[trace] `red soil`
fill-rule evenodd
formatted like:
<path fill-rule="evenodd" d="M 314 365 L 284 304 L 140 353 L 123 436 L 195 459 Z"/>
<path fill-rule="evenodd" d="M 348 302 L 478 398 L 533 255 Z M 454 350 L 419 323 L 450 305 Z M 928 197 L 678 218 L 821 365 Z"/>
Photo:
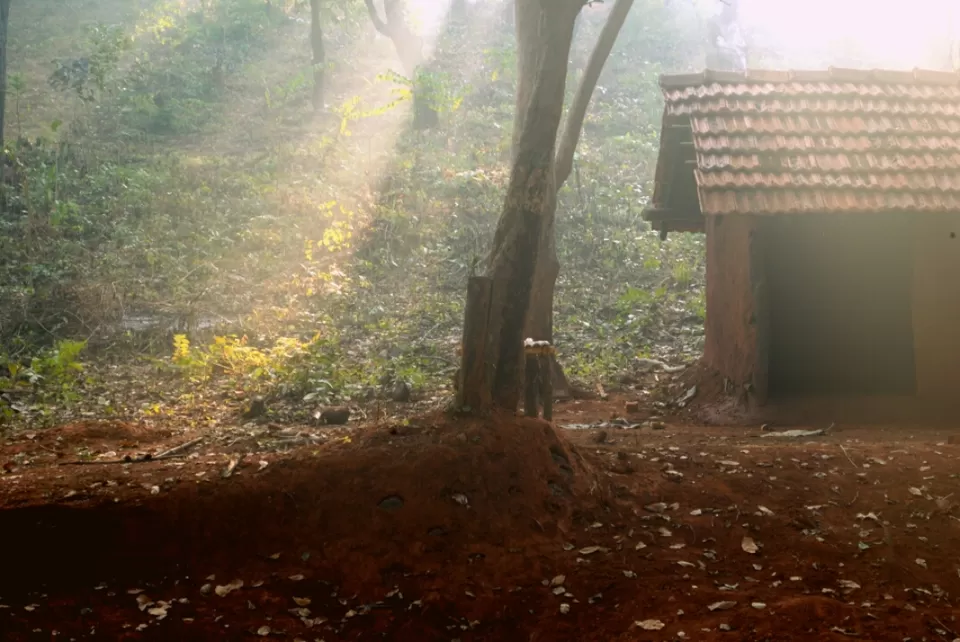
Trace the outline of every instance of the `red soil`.
<path fill-rule="evenodd" d="M 230 478 L 222 479 L 227 448 L 199 445 L 199 456 L 132 464 L 56 465 L 74 458 L 79 447 L 124 455 L 164 448 L 192 437 L 168 435 L 125 424 L 82 424 L 0 442 L 0 570 L 0 639 L 207 640 L 285 639 L 290 640 L 708 640 L 953 639 L 960 628 L 952 602 L 960 592 L 960 522 L 955 493 L 958 447 L 947 443 L 948 433 L 925 429 L 841 428 L 805 441 L 765 438 L 758 429 L 668 426 L 663 430 L 562 431 L 540 421 L 516 419 L 452 421 L 437 414 L 401 424 L 344 429 L 346 439 L 290 452 L 250 454 Z M 558 423 L 583 423 L 617 414 L 623 405 L 591 403 L 561 405 Z M 221 598 L 214 588 L 236 580 L 244 585 Z M 662 621 L 661 630 L 645 630 L 638 621 Z M 756 541 L 758 552 L 743 551 L 744 536 Z"/>

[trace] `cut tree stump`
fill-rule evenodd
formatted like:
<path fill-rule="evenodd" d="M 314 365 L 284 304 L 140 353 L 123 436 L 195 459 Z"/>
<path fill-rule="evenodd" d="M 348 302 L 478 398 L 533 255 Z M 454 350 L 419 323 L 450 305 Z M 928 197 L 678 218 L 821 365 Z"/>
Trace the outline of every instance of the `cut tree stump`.
<path fill-rule="evenodd" d="M 538 399 L 540 383 L 540 360 L 539 355 L 535 352 L 531 352 L 528 347 L 525 356 L 524 414 L 528 417 L 537 417 L 539 414 L 538 403 Z"/>
<path fill-rule="evenodd" d="M 460 377 L 457 388 L 457 408 L 462 411 L 474 412 L 491 405 L 490 389 L 486 371 L 486 348 L 488 344 L 488 335 L 489 317 L 492 298 L 493 281 L 491 277 L 475 276 L 468 279 L 464 326 L 461 349 L 462 361 L 459 373 Z"/>
<path fill-rule="evenodd" d="M 539 416 L 538 405 L 542 403 L 543 411 L 543 418 L 548 421 L 552 421 L 553 389 L 552 378 L 554 347 L 547 341 L 536 341 L 528 338 L 524 343 L 525 365 L 525 400 L 524 407 L 525 415 L 529 417 L 535 417 Z"/>

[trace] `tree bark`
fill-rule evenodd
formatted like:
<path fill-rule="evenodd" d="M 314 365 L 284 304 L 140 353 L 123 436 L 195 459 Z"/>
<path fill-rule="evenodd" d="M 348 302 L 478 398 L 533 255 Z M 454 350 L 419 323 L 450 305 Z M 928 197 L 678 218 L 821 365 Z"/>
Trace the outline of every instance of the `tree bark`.
<path fill-rule="evenodd" d="M 310 0 L 311 12 L 311 33 L 310 38 L 312 50 L 313 88 L 312 99 L 313 109 L 318 112 L 323 110 L 324 104 L 325 78 L 325 54 L 320 13 L 320 6 L 321 0 Z"/>
<path fill-rule="evenodd" d="M 419 130 L 431 128 L 440 123 L 437 111 L 419 89 L 419 73 L 423 60 L 423 42 L 407 25 L 403 0 L 383 0 L 384 10 L 384 17 L 380 16 L 373 0 L 364 0 L 369 15 L 376 30 L 383 35 L 391 39 L 405 73 L 413 83 L 414 127 Z"/>
<path fill-rule="evenodd" d="M 513 168 L 496 234 L 488 273 L 494 281 L 491 314 L 493 344 L 488 352 L 496 359 L 492 398 L 497 406 L 514 412 L 517 408 L 523 373 L 523 346 L 545 216 L 556 196 L 554 160 L 559 127 L 562 116 L 568 60 L 576 17 L 583 5 L 583 0 L 524 0 L 516 3 L 519 73 L 514 137 L 515 149 Z"/>
<path fill-rule="evenodd" d="M 635 0 L 618 0 L 610 12 L 580 80 L 575 97 L 568 112 L 557 150 L 555 164 L 555 192 L 548 200 L 543 215 L 543 227 L 530 312 L 526 335 L 538 341 L 548 341 L 553 345 L 553 306 L 556 283 L 560 270 L 556 247 L 555 218 L 557 202 L 557 193 L 572 173 L 574 155 L 579 141 L 588 107 L 600 76 L 628 14 Z M 570 393 L 570 387 L 562 368 L 554 357 L 552 372 L 555 393 L 565 395 Z"/>
<path fill-rule="evenodd" d="M 0 152 L 4 151 L 5 139 L 4 135 L 6 99 L 7 89 L 7 48 L 9 15 L 11 0 L 0 0 Z"/>

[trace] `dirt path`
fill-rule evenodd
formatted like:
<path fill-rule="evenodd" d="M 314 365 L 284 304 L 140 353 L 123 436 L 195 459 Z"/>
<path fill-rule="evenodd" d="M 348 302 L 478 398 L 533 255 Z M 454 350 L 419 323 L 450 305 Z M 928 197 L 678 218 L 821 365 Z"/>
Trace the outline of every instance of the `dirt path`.
<path fill-rule="evenodd" d="M 0 532 L 4 533 L 0 603 L 2 639 L 205 640 L 629 640 L 954 640 L 960 628 L 953 603 L 960 591 L 960 522 L 957 509 L 957 449 L 948 430 L 836 426 L 825 435 L 796 439 L 769 437 L 758 429 L 667 426 L 661 429 L 557 431 L 539 421 L 449 422 L 439 415 L 386 425 L 334 430 L 296 429 L 290 452 L 276 452 L 283 437 L 214 434 L 172 459 L 144 463 L 56 465 L 83 456 L 116 459 L 148 451 L 156 453 L 193 437 L 123 424 L 88 423 L 8 439 L 0 449 Z M 561 424 L 608 418 L 610 407 L 563 405 Z M 245 456 L 226 479 L 222 473 L 242 452 Z"/>

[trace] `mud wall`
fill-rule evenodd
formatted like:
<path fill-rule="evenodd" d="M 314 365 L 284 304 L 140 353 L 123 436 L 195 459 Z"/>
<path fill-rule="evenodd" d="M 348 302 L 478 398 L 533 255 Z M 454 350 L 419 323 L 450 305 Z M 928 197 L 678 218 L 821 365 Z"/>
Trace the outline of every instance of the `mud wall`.
<path fill-rule="evenodd" d="M 707 309 L 704 360 L 707 365 L 737 384 L 752 382 L 759 358 L 753 281 L 751 271 L 751 239 L 756 226 L 755 218 L 746 216 L 707 216 L 707 264 L 706 268 L 707 290 Z"/>
<path fill-rule="evenodd" d="M 914 238 L 913 319 L 917 391 L 919 396 L 952 400 L 960 396 L 960 237 L 960 215 L 913 215 Z"/>

